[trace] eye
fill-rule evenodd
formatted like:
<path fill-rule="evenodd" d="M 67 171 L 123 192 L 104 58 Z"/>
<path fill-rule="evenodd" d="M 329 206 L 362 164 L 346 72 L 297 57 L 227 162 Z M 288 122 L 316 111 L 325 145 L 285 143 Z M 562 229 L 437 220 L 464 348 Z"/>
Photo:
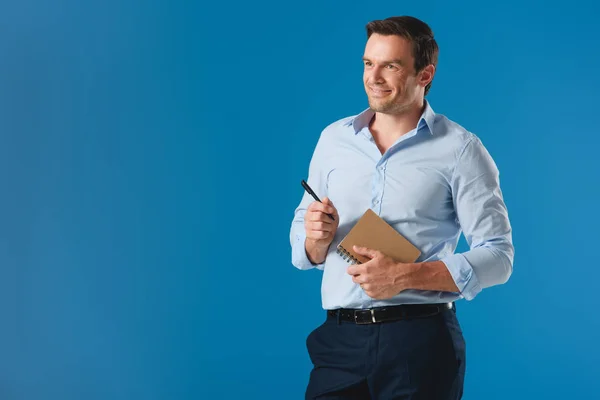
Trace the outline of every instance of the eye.
<path fill-rule="evenodd" d="M 391 70 L 395 70 L 396 68 L 397 67 L 393 64 L 388 64 L 384 67 L 387 69 Z"/>
<path fill-rule="evenodd" d="M 364 63 L 364 65 L 370 67 L 372 66 L 372 62 L 370 61 L 365 60 Z"/>

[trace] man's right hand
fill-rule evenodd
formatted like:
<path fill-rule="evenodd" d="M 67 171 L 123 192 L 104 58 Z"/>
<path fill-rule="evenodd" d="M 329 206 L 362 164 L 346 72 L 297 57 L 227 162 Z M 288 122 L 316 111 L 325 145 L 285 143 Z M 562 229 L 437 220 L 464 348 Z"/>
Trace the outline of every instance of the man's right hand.
<path fill-rule="evenodd" d="M 337 210 L 329 198 L 325 197 L 322 203 L 316 201 L 311 203 L 308 207 L 304 217 L 304 223 L 306 234 L 305 248 L 309 260 L 314 264 L 319 264 L 324 262 L 330 245 L 333 240 L 339 224 L 339 216 Z M 327 213 L 332 214 L 336 220 L 331 220 Z"/>

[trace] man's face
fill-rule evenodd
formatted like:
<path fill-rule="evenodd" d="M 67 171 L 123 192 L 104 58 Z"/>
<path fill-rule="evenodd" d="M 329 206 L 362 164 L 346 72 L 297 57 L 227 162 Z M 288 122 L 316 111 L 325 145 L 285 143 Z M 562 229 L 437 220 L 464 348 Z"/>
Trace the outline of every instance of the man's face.
<path fill-rule="evenodd" d="M 388 114 L 400 114 L 411 107 L 417 100 L 423 96 L 422 74 L 416 74 L 410 41 L 399 36 L 393 35 L 386 36 L 373 33 L 368 40 L 366 45 L 363 59 L 364 65 L 363 81 L 371 109 L 377 112 Z"/>

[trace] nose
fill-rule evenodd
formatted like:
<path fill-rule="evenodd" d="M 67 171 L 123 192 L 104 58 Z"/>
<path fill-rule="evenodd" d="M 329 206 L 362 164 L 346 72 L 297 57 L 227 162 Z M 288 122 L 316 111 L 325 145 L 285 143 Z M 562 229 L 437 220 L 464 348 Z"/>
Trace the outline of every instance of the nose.
<path fill-rule="evenodd" d="M 369 79 L 370 82 L 379 84 L 384 82 L 384 81 L 381 68 L 377 67 L 375 67 L 371 69 Z"/>

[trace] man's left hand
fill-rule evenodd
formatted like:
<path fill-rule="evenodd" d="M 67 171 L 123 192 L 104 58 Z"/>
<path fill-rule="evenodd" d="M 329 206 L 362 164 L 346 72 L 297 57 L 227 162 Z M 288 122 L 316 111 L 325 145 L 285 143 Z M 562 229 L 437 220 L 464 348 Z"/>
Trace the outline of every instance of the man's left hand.
<path fill-rule="evenodd" d="M 390 257 L 385 255 L 379 251 L 363 247 L 353 246 L 355 252 L 371 259 L 367 262 L 362 264 L 352 265 L 347 269 L 347 273 L 351 275 L 353 282 L 358 283 L 368 296 L 374 299 L 389 299 L 407 288 L 408 276 L 415 271 L 416 264 L 404 263 L 399 263 Z"/>

